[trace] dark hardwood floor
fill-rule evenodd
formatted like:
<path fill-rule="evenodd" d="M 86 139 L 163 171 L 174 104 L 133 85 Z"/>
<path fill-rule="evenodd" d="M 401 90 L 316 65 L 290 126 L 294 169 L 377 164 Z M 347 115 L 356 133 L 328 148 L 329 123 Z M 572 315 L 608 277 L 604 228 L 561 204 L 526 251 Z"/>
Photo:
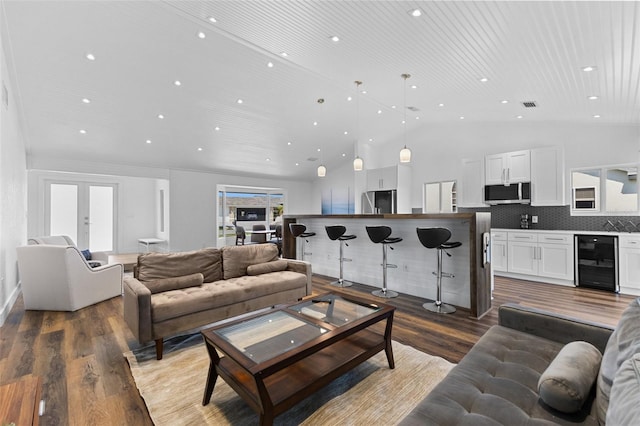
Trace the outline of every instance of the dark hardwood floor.
<path fill-rule="evenodd" d="M 141 346 L 133 337 L 122 318 L 122 299 L 118 297 L 75 312 L 57 312 L 25 311 L 21 298 L 17 301 L 0 331 L 0 385 L 12 382 L 28 375 L 41 376 L 43 385 L 42 396 L 46 402 L 45 414 L 40 421 L 42 425 L 145 425 L 152 424 L 143 401 L 137 391 L 122 353 Z M 421 307 L 424 299 L 403 295 L 386 302 L 397 307 L 394 320 L 393 339 L 412 346 L 426 352 L 457 363 L 486 330 L 497 322 L 497 306 L 509 302 L 545 309 L 615 326 L 624 308 L 635 298 L 600 291 L 497 278 L 492 310 L 480 320 L 469 319 L 468 312 L 460 310 L 450 315 L 439 315 L 428 312 Z M 362 285 L 341 289 L 329 285 L 326 277 L 314 276 L 314 294 L 329 291 L 351 293 L 373 298 L 368 293 L 374 288 Z"/>

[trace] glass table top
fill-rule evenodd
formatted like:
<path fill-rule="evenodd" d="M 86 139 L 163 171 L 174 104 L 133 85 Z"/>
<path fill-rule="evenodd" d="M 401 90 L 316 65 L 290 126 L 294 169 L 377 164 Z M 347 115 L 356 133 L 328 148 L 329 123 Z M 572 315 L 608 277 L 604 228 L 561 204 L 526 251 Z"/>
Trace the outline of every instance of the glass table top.
<path fill-rule="evenodd" d="M 289 308 L 303 315 L 315 318 L 322 321 L 329 323 L 335 326 L 341 326 L 379 311 L 381 307 L 370 304 L 362 304 L 347 300 L 338 295 L 328 294 L 294 305 Z"/>
<path fill-rule="evenodd" d="M 329 331 L 321 326 L 297 317 L 285 311 L 277 311 L 216 330 L 213 332 L 230 343 L 247 357 L 257 363 L 264 362 L 301 345 Z"/>

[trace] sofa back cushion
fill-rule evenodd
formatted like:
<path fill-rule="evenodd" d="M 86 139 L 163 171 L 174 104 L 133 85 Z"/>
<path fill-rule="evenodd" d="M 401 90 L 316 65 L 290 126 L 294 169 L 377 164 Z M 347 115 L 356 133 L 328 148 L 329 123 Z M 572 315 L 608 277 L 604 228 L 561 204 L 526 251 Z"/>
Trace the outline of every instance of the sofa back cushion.
<path fill-rule="evenodd" d="M 222 248 L 222 253 L 224 276 L 224 280 L 247 275 L 247 267 L 251 265 L 269 262 L 278 259 L 278 249 L 276 245 L 272 244 L 258 244 L 254 245 L 234 246 L 226 246 Z"/>
<path fill-rule="evenodd" d="M 138 257 L 137 274 L 137 278 L 141 281 L 148 281 L 174 277 L 180 277 L 198 273 L 202 274 L 205 283 L 217 281 L 222 279 L 222 260 L 220 250 L 213 248 L 207 248 L 188 252 L 166 253 L 148 253 L 142 254 Z"/>
<path fill-rule="evenodd" d="M 635 299 L 624 311 L 618 324 L 611 336 L 604 352 L 598 377 L 596 399 L 598 419 L 600 424 L 605 424 L 610 399 L 611 389 L 614 379 L 621 365 L 627 360 L 632 358 L 634 354 L 640 353 L 640 299 Z"/>

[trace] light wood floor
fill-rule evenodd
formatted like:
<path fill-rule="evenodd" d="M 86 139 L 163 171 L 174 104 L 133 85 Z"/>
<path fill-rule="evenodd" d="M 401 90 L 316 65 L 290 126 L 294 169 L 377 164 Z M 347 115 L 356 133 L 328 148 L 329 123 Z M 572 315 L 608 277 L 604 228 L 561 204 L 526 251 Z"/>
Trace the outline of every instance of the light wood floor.
<path fill-rule="evenodd" d="M 0 331 L 0 385 L 15 381 L 26 375 L 41 375 L 43 384 L 42 395 L 46 402 L 46 411 L 41 420 L 41 425 L 152 425 L 143 401 L 138 393 L 122 353 L 140 346 L 122 319 L 122 299 L 117 297 L 73 313 L 60 312 L 25 311 L 21 297 L 16 303 Z M 468 312 L 460 310 L 453 315 L 438 315 L 428 312 L 421 307 L 424 299 L 403 295 L 387 302 L 397 307 L 394 321 L 393 338 L 431 354 L 443 357 L 457 363 L 485 331 L 497 322 L 497 306 L 508 301 L 541 308 L 615 326 L 624 308 L 635 298 L 606 292 L 497 278 L 492 311 L 480 320 L 468 319 Z M 330 285 L 325 277 L 315 276 L 314 281 L 314 293 L 336 291 L 367 296 L 373 288 L 361 285 L 338 290 Z"/>

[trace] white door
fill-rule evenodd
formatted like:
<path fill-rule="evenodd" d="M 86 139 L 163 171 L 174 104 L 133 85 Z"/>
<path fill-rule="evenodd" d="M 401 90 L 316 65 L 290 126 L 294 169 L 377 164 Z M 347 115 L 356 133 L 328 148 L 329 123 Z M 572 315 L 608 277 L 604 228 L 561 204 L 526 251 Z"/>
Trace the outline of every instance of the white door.
<path fill-rule="evenodd" d="M 92 251 L 116 251 L 116 200 L 117 184 L 103 184 L 47 181 L 46 186 L 46 200 L 45 231 L 47 235 L 67 235 L 73 239 L 79 249 L 88 249 Z"/>
<path fill-rule="evenodd" d="M 506 176 L 508 183 L 528 182 L 531 178 L 530 151 L 526 150 L 522 151 L 511 152 L 507 154 L 507 171 Z"/>
<path fill-rule="evenodd" d="M 506 180 L 506 171 L 507 167 L 505 154 L 496 154 L 494 155 L 489 155 L 485 157 L 485 184 L 488 185 L 499 184 L 503 184 Z"/>

